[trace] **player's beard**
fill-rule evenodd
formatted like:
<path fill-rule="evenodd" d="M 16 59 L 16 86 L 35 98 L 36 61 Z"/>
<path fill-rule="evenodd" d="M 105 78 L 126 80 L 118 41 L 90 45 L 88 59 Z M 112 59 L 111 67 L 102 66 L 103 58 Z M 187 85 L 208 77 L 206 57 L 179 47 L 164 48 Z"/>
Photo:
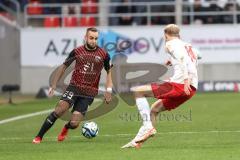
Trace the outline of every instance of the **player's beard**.
<path fill-rule="evenodd" d="M 86 45 L 88 49 L 92 50 L 96 49 L 96 45 L 93 46 L 91 45 L 87 42 L 86 41 Z"/>

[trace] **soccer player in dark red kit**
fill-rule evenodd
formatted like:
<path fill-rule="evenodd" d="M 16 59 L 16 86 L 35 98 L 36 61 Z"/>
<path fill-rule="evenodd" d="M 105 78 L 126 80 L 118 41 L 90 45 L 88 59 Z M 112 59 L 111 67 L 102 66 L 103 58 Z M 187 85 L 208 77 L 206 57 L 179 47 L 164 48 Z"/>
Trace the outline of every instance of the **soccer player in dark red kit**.
<path fill-rule="evenodd" d="M 43 124 L 37 136 L 33 139 L 33 143 L 36 144 L 41 143 L 44 135 L 53 125 L 55 121 L 65 113 L 68 109 L 72 107 L 72 115 L 70 120 L 63 128 L 61 132 L 58 136 L 58 141 L 63 141 L 66 137 L 69 129 L 74 129 L 78 127 L 80 122 L 82 121 L 87 110 L 89 105 L 91 105 L 95 97 L 98 93 L 99 82 L 102 69 L 104 68 L 107 72 L 106 83 L 106 91 L 104 95 L 106 103 L 111 102 L 112 84 L 111 71 L 110 58 L 109 54 L 101 48 L 97 46 L 98 34 L 98 30 L 95 28 L 88 28 L 86 32 L 85 39 L 85 44 L 79 47 L 74 49 L 69 55 L 65 61 L 58 69 L 54 77 L 51 85 L 49 91 L 49 96 L 53 95 L 56 88 L 57 83 L 62 76 L 65 71 L 70 65 L 73 61 L 76 61 L 74 71 L 69 85 L 66 89 L 55 109 L 46 119 Z"/>

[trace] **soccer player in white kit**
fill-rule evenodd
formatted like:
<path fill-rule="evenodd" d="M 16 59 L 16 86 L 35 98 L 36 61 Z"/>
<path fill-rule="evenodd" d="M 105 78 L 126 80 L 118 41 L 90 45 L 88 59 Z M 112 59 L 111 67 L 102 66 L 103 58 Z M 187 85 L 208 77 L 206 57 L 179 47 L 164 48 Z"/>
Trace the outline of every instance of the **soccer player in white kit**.
<path fill-rule="evenodd" d="M 156 134 L 156 130 L 154 127 L 156 120 L 157 115 L 161 112 L 167 110 L 169 111 L 176 108 L 191 98 L 195 93 L 198 85 L 197 64 L 197 57 L 196 53 L 194 53 L 191 45 L 185 42 L 180 39 L 180 30 L 178 26 L 174 24 L 168 24 L 164 29 L 164 34 L 166 43 L 165 48 L 169 56 L 169 60 L 167 60 L 166 65 L 171 65 L 174 71 L 173 76 L 163 83 L 152 83 L 149 85 L 145 85 L 132 88 L 132 90 L 135 94 L 136 104 L 140 114 L 143 121 L 143 124 L 135 138 L 121 148 L 140 148 L 144 141 Z M 146 97 L 154 97 L 158 99 L 155 103 L 153 103 L 150 110 L 149 104 Z"/>

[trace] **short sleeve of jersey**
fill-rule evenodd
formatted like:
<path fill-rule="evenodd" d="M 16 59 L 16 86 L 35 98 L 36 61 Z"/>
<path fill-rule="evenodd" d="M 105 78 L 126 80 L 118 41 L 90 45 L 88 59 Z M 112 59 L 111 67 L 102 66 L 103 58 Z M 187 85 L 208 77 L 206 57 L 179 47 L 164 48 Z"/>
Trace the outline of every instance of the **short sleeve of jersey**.
<path fill-rule="evenodd" d="M 76 59 L 75 54 L 76 56 L 75 50 L 72 50 L 68 56 L 65 60 L 65 62 L 63 64 L 67 66 L 67 67 L 71 65 L 72 62 Z"/>
<path fill-rule="evenodd" d="M 111 69 L 110 59 L 110 56 L 107 52 L 106 58 L 104 60 L 104 68 L 107 72 L 108 71 Z"/>

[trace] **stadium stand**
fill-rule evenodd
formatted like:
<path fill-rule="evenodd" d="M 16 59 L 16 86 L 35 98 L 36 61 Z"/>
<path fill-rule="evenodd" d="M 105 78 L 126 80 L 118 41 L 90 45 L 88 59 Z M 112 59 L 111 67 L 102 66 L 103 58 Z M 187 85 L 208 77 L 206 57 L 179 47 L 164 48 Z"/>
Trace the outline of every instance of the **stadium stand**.
<path fill-rule="evenodd" d="M 84 5 L 82 6 L 81 7 L 81 13 L 86 14 L 94 13 L 98 13 L 98 8 L 97 1 L 95 0 L 82 0 L 82 2 L 80 2 Z"/>
<path fill-rule="evenodd" d="M 44 19 L 44 27 L 60 27 L 60 19 L 57 17 L 51 17 L 53 16 L 49 17 L 51 16 L 47 17 Z"/>
<path fill-rule="evenodd" d="M 43 7 L 41 6 L 39 1 L 32 1 L 28 3 L 31 4 L 29 8 L 28 6 L 27 12 L 28 14 L 33 15 L 39 15 L 43 13 Z"/>
<path fill-rule="evenodd" d="M 64 27 L 77 27 L 78 26 L 78 22 L 77 17 L 71 16 L 68 16 L 64 17 Z"/>
<path fill-rule="evenodd" d="M 79 26 L 96 26 L 97 22 L 96 24 L 96 19 L 93 17 L 82 17 L 80 18 L 80 22 Z"/>
<path fill-rule="evenodd" d="M 45 23 L 41 23 L 49 16 L 52 15 L 60 17 L 60 26 L 69 27 L 104 25 L 112 26 L 131 25 L 162 25 L 175 22 L 176 18 L 181 17 L 181 24 L 219 24 L 240 23 L 240 10 L 239 1 L 223 0 L 219 1 L 201 0 L 181 0 L 182 6 L 181 11 L 176 11 L 176 1 L 170 0 L 109 0 L 109 2 L 94 0 L 69 0 L 71 1 L 63 0 L 60 1 L 56 0 L 18 0 L 20 8 L 22 11 L 21 15 L 23 15 L 22 22 L 25 21 L 25 26 L 30 26 L 45 27 Z M 17 11 L 17 6 L 10 1 L 5 0 L 1 0 L 0 12 L 2 16 L 6 16 L 3 6 L 7 7 L 13 11 Z M 108 17 L 107 24 L 103 24 L 100 19 L 101 15 L 103 14 L 104 10 L 108 11 L 107 15 L 102 15 Z M 66 18 L 66 14 L 71 14 L 70 18 Z M 176 17 L 176 12 L 179 12 Z M 34 21 L 34 24 L 30 24 Z"/>

